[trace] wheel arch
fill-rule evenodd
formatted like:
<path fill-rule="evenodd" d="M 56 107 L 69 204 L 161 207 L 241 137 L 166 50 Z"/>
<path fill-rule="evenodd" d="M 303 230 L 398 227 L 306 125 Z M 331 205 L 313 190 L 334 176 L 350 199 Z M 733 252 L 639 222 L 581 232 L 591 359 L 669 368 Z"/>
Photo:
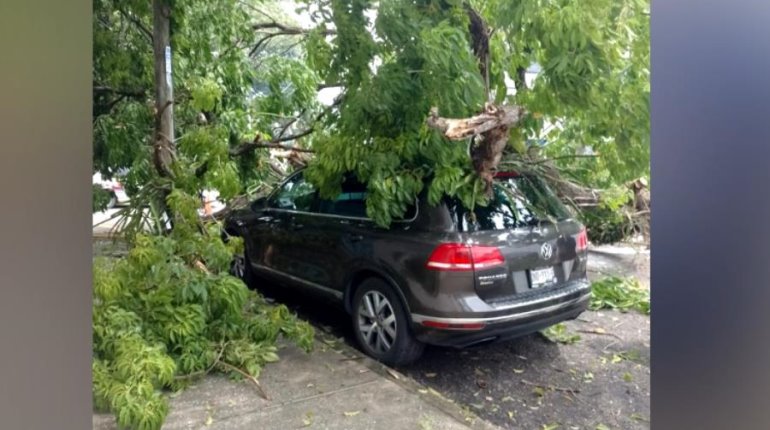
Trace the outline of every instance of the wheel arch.
<path fill-rule="evenodd" d="M 382 271 L 369 267 L 358 269 L 351 274 L 346 286 L 343 297 L 345 310 L 350 314 L 353 312 L 352 303 L 356 291 L 365 280 L 371 278 L 377 278 L 383 281 L 390 286 L 394 290 L 404 306 L 407 315 L 411 315 L 409 303 L 402 289 L 393 277 Z"/>

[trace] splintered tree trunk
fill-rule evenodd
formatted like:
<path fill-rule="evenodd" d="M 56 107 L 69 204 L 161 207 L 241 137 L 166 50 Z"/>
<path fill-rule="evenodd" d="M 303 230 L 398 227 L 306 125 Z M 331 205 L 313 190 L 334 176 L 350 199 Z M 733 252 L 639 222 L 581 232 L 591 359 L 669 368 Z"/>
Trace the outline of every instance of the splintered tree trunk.
<path fill-rule="evenodd" d="M 509 138 L 509 129 L 517 125 L 525 115 L 524 109 L 519 106 L 497 106 L 488 102 L 481 113 L 470 118 L 456 119 L 442 118 L 438 116 L 438 107 L 433 107 L 427 120 L 429 126 L 443 133 L 445 137 L 451 140 L 463 140 L 470 137 L 480 138 L 471 149 L 471 156 L 475 170 L 485 183 L 487 195 L 491 193 L 493 180 Z M 469 26 L 468 30 L 471 37 L 473 51 L 478 60 L 479 69 L 485 88 L 487 100 L 490 100 L 489 79 L 489 30 L 482 18 L 467 2 L 464 6 L 469 18 Z"/>
<path fill-rule="evenodd" d="M 171 176 L 171 164 L 175 156 L 173 116 L 173 90 L 171 68 L 170 23 L 170 7 L 166 0 L 153 0 L 153 42 L 154 64 L 155 104 L 156 120 L 154 142 L 154 163 L 156 168 L 161 176 Z"/>
<path fill-rule="evenodd" d="M 439 117 L 437 108 L 433 107 L 427 120 L 427 125 L 439 131 L 447 138 L 451 140 L 462 140 L 472 137 L 481 137 L 480 141 L 471 149 L 471 155 L 475 170 L 486 184 L 486 192 L 490 193 L 493 180 L 509 138 L 509 129 L 517 125 L 524 116 L 525 110 L 519 106 L 498 106 L 488 103 L 485 107 L 483 112 L 473 117 L 457 119 L 452 119 Z"/>

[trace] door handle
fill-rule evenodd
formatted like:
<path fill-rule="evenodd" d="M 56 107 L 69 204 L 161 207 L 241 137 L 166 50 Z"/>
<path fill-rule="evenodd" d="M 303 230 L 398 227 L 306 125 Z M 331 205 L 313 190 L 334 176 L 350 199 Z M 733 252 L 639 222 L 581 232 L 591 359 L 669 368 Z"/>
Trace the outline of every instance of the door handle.
<path fill-rule="evenodd" d="M 348 236 L 351 242 L 356 242 L 360 241 L 364 239 L 363 235 L 357 234 L 349 234 Z"/>
<path fill-rule="evenodd" d="M 305 227 L 303 226 L 305 225 L 292 223 L 290 225 L 290 230 L 297 231 L 295 230 L 300 230 Z"/>

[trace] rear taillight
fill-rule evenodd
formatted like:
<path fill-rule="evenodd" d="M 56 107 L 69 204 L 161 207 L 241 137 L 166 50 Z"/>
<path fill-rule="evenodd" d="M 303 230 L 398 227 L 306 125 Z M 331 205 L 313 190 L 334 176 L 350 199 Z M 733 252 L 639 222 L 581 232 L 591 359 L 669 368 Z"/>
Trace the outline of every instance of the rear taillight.
<path fill-rule="evenodd" d="M 587 233 L 585 228 L 583 228 L 578 234 L 576 237 L 576 251 L 583 251 L 588 248 L 588 244 Z"/>
<path fill-rule="evenodd" d="M 457 243 L 446 243 L 438 246 L 430 256 L 426 265 L 428 269 L 446 271 L 465 271 L 480 270 L 504 264 L 505 261 L 499 249 L 495 247 L 468 245 Z"/>

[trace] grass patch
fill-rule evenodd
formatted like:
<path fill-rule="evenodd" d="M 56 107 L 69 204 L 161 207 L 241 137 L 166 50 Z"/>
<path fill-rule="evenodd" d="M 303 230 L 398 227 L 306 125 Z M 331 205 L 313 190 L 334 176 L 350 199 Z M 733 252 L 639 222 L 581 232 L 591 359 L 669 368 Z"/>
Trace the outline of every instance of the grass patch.
<path fill-rule="evenodd" d="M 638 280 L 632 278 L 606 277 L 592 283 L 592 296 L 590 307 L 593 310 L 608 309 L 614 309 L 623 312 L 630 310 L 635 310 L 645 314 L 649 315 L 650 311 L 650 296 L 649 291 L 641 286 Z"/>

